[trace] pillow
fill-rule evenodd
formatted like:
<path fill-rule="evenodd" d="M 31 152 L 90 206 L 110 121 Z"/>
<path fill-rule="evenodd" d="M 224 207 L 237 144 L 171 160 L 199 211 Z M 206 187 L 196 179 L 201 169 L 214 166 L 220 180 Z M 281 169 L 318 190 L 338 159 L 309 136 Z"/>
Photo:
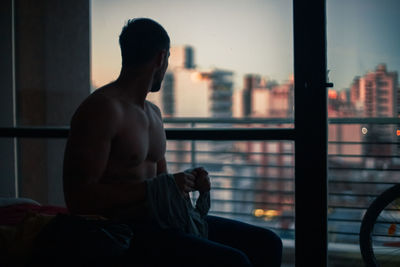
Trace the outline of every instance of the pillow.
<path fill-rule="evenodd" d="M 38 202 L 32 199 L 26 198 L 18 198 L 4 197 L 0 197 L 0 207 L 11 206 L 11 205 L 20 204 L 31 204 L 40 206 L 41 204 Z"/>

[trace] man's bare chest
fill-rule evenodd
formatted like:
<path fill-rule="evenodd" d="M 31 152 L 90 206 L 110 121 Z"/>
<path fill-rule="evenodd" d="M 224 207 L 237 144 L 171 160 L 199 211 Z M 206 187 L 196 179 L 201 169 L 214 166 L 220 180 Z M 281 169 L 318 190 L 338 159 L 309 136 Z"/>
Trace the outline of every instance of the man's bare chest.
<path fill-rule="evenodd" d="M 130 122 L 129 120 L 125 123 L 125 127 L 122 128 L 112 142 L 110 153 L 111 160 L 123 162 L 131 166 L 136 166 L 145 161 L 152 162 L 156 162 L 163 158 L 166 150 L 166 141 L 165 132 L 162 125 L 161 119 L 150 116 L 146 122 Z"/>

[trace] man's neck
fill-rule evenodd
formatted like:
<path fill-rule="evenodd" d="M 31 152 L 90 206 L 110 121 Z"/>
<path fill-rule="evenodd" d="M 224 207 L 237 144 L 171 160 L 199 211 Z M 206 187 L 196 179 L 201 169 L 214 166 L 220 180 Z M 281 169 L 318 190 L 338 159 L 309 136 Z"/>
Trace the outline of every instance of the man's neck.
<path fill-rule="evenodd" d="M 127 98 L 126 100 L 136 105 L 141 106 L 143 109 L 144 107 L 145 100 L 150 90 L 152 83 L 152 75 L 147 72 L 141 72 L 121 70 L 121 74 L 115 82 L 116 86 L 120 89 L 123 95 Z"/>

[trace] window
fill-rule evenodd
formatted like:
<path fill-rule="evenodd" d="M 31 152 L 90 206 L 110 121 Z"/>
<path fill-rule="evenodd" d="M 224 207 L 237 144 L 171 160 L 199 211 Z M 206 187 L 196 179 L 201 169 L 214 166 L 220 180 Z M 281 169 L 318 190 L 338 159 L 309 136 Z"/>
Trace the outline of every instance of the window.
<path fill-rule="evenodd" d="M 381 104 L 388 103 L 389 102 L 387 98 L 377 98 L 377 102 L 383 103 Z"/>
<path fill-rule="evenodd" d="M 363 265 L 359 249 L 358 238 L 362 216 L 374 197 L 383 191 L 396 177 L 400 177 L 400 169 L 396 163 L 398 154 L 396 130 L 398 123 L 398 75 L 400 67 L 398 27 L 400 19 L 396 12 L 400 7 L 399 1 L 379 1 L 375 0 L 351 1 L 327 0 L 327 52 L 329 77 L 335 84 L 334 91 L 338 94 L 351 97 L 336 98 L 339 103 L 334 111 L 327 114 L 331 117 L 329 127 L 329 155 L 328 159 L 329 169 L 329 209 L 328 224 L 330 248 L 329 257 L 329 266 L 339 266 Z M 346 251 L 340 249 L 339 243 L 348 244 Z M 392 171 L 387 171 L 388 166 L 393 166 Z"/>
<path fill-rule="evenodd" d="M 257 197 L 264 204 L 266 196 L 275 207 L 284 207 L 280 217 L 270 215 L 277 212 L 266 212 L 264 218 L 253 218 L 265 225 L 282 225 L 288 230 L 283 237 L 287 239 L 286 247 L 288 264 L 293 264 L 294 258 L 293 191 L 296 187 L 296 225 L 300 230 L 296 232 L 296 262 L 319 266 L 325 259 L 325 243 L 323 226 L 325 222 L 324 197 L 325 163 L 324 116 L 325 108 L 324 103 L 326 75 L 324 36 L 325 32 L 323 1 L 312 0 L 313 6 L 320 10 L 315 13 L 310 11 L 308 4 L 289 1 L 231 1 L 227 2 L 203 1 L 181 2 L 176 6 L 161 0 L 155 9 L 143 7 L 153 1 L 128 1 L 136 5 L 132 10 L 125 7 L 128 2 L 114 3 L 110 7 L 108 2 L 97 1 L 62 4 L 38 3 L 30 14 L 29 2 L 8 1 L 3 4 L 15 25 L 1 25 L 11 33 L 2 42 L 8 42 L 7 59 L 11 62 L 6 68 L 9 81 L 7 90 L 1 93 L 9 97 L 2 108 L 7 108 L 8 121 L 0 126 L 17 126 L 11 133 L 2 127 L 1 133 L 11 137 L 22 135 L 19 139 L 3 139 L 10 150 L 4 153 L 9 161 L 5 167 L 18 176 L 10 178 L 14 186 L 14 194 L 40 199 L 45 204 L 62 204 L 60 177 L 62 153 L 65 140 L 47 139 L 56 136 L 65 138 L 68 130 L 58 126 L 68 125 L 71 114 L 83 98 L 100 85 L 109 82 L 118 75 L 119 63 L 114 61 L 119 56 L 116 33 L 120 31 L 125 19 L 135 16 L 132 12 L 140 12 L 139 16 L 150 16 L 161 22 L 167 29 L 178 29 L 173 34 L 177 43 L 176 47 L 186 58 L 175 67 L 184 69 L 177 76 L 169 71 L 164 82 L 163 95 L 158 100 L 166 118 L 167 134 L 171 142 L 168 156 L 172 166 L 184 167 L 199 163 L 208 163 L 214 174 L 228 177 L 217 177 L 216 185 L 221 188 L 215 197 L 222 211 L 245 210 L 248 217 L 254 217 L 249 211 Z M 190 34 L 181 34 L 182 26 L 164 22 L 164 16 L 190 14 L 189 19 L 178 19 L 193 24 Z M 239 196 L 233 188 L 243 188 L 243 193 L 255 183 L 262 194 L 244 194 L 240 199 L 239 208 L 226 201 Z M 196 90 L 187 103 L 181 102 L 184 96 L 174 84 L 191 84 Z M 225 44 L 225 50 L 216 49 L 208 52 L 196 44 L 195 36 L 209 44 Z M 236 161 L 244 166 L 242 179 L 231 179 L 237 170 Z M 27 134 L 20 126 L 57 126 L 57 129 L 29 129 Z M 34 39 L 24 25 L 34 26 L 39 34 Z M 314 192 L 317 201 L 311 203 L 306 200 L 308 192 Z M 269 143 L 277 143 L 272 153 L 265 150 Z M 317 250 L 305 249 L 308 241 L 316 245 Z M 109 40 L 116 40 L 111 49 L 103 48 Z M 216 66 L 201 60 L 210 55 Z M 112 33 L 94 41 L 101 31 Z M 292 35 L 300 36 L 310 34 L 309 38 L 295 38 L 294 48 Z M 214 27 L 205 27 L 204 18 L 208 18 Z M 230 26 L 228 31 L 218 30 L 218 26 Z M 265 185 L 263 179 L 262 173 L 269 174 Z M 249 16 L 250 20 L 239 20 L 244 14 Z M 274 164 L 259 162 L 271 158 Z M 220 37 L 227 37 L 229 42 L 220 42 Z M 118 15 L 117 19 L 111 20 L 114 10 Z M 188 37 L 190 41 L 180 40 L 179 36 Z M 273 62 L 271 69 L 262 64 Z M 290 218 L 284 224 L 279 218 Z M 296 79 L 292 76 L 295 62 Z M 260 147 L 252 151 L 252 143 Z M 312 230 L 315 234 L 310 237 L 307 230 Z M 297 165 L 290 165 L 295 156 Z M 299 176 L 293 179 L 294 168 Z M 62 35 L 55 31 L 63 27 Z M 103 17 L 93 24 L 96 16 Z M 293 124 L 295 110 L 296 132 Z M 173 129 L 182 127 L 202 129 Z M 292 50 L 297 51 L 295 61 Z M 234 48 L 235 42 L 243 45 Z M 24 51 L 25 44 L 32 45 Z M 35 193 L 28 194 L 23 188 Z M 293 89 L 296 82 L 296 97 Z M 16 84 L 12 83 L 14 73 Z M 296 150 L 296 156 L 289 155 Z M 128 10 L 126 18 L 122 14 Z M 229 66 L 236 64 L 237 69 Z M 167 12 L 173 6 L 173 12 Z M 195 17 L 200 13 L 201 19 Z"/>

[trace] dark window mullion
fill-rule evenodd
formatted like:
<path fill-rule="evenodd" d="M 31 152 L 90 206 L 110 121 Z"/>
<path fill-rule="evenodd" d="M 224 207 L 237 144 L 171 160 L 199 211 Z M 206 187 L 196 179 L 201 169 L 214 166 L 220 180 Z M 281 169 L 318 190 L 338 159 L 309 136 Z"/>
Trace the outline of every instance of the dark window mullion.
<path fill-rule="evenodd" d="M 293 0 L 294 42 L 295 110 L 295 208 L 296 215 L 295 220 L 295 244 L 296 266 L 327 266 L 327 110 L 326 75 L 326 43 L 325 0 Z"/>

